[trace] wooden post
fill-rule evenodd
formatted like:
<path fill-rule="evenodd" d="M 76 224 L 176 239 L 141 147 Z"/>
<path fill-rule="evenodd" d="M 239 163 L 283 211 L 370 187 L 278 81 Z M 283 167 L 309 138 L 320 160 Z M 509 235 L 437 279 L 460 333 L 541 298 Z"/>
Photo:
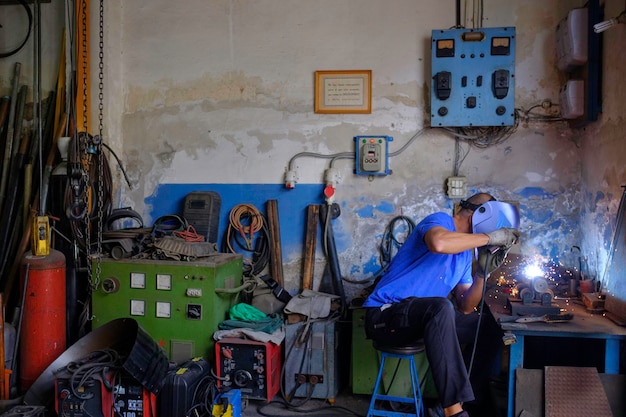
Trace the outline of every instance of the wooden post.
<path fill-rule="evenodd" d="M 279 218 L 278 211 L 277 200 L 267 200 L 267 206 L 268 218 L 270 233 L 270 269 L 272 277 L 279 285 L 283 286 L 283 275 L 282 252 L 281 246 Z"/>
<path fill-rule="evenodd" d="M 317 230 L 318 229 L 319 211 L 319 205 L 308 205 L 307 212 L 307 224 L 305 240 L 304 267 L 303 265 L 303 281 L 302 285 L 303 289 L 307 289 L 312 290 L 315 258 Z"/>

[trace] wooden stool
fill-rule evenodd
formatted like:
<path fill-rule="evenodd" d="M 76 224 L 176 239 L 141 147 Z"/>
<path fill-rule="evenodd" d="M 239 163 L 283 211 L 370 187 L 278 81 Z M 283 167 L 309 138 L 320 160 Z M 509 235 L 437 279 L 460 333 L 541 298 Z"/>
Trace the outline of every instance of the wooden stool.
<path fill-rule="evenodd" d="M 414 355 L 425 352 L 425 345 L 421 342 L 417 342 L 413 344 L 404 346 L 383 346 L 374 342 L 374 348 L 381 352 L 381 360 L 378 374 L 368 411 L 367 417 L 378 416 L 382 416 L 397 417 L 402 416 L 425 417 L 423 402 L 420 387 L 420 381 L 414 359 Z M 385 362 L 387 358 L 396 358 L 400 361 L 405 360 L 409 361 L 409 370 L 410 370 L 412 397 L 402 397 L 384 394 L 379 393 Z M 415 413 L 409 413 L 376 409 L 375 406 L 377 400 L 386 400 L 392 402 L 396 402 L 410 404 L 414 404 L 415 408 Z M 390 385 L 387 392 L 392 387 Z M 391 380 L 390 384 L 394 383 Z"/>

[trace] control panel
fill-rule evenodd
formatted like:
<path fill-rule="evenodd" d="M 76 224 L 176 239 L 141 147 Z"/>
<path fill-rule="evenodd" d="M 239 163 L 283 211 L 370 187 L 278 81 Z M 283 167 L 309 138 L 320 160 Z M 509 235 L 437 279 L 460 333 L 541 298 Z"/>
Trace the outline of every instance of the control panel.
<path fill-rule="evenodd" d="M 228 309 L 236 302 L 236 294 L 228 291 L 241 285 L 242 275 L 242 256 L 237 254 L 218 253 L 201 261 L 188 262 L 133 259 L 116 260 L 108 258 L 92 261 L 94 277 L 100 267 L 99 287 L 92 293 L 93 328 L 99 327 L 114 319 L 128 317 L 135 319 L 142 327 L 165 351 L 172 362 L 180 363 L 194 357 L 212 358 L 214 342 L 212 336 L 219 324 L 227 318 Z"/>
<path fill-rule="evenodd" d="M 509 126 L 514 124 L 515 37 L 515 27 L 510 27 L 496 28 L 433 30 L 431 49 L 432 61 L 431 100 L 431 127 Z"/>
<path fill-rule="evenodd" d="M 116 416 L 155 417 L 156 395 L 151 393 L 138 382 L 129 376 L 125 374 L 114 381 L 112 372 L 107 373 L 104 377 L 106 381 L 102 379 L 102 376 L 94 372 L 92 376 L 83 379 L 62 375 L 55 378 L 55 409 L 58 415 L 64 417 L 104 416 L 114 415 Z"/>
<path fill-rule="evenodd" d="M 373 175 L 382 176 L 391 174 L 393 172 L 389 169 L 388 156 L 388 143 L 394 140 L 389 136 L 358 136 L 354 138 L 356 151 L 356 163 L 355 174 L 360 175 Z"/>
<path fill-rule="evenodd" d="M 276 345 L 270 342 L 264 342 L 235 338 L 222 338 L 216 344 L 216 365 L 220 386 L 226 390 L 235 389 L 240 389 L 243 398 L 265 400 L 269 402 L 278 392 L 280 388 L 281 371 L 282 367 L 281 360 L 282 345 Z"/>

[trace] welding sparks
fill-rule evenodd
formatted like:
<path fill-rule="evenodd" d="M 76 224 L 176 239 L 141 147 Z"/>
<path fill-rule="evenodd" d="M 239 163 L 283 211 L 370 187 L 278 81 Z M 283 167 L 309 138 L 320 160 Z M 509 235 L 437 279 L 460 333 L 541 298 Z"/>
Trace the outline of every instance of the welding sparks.
<path fill-rule="evenodd" d="M 524 274 L 526 278 L 531 279 L 544 276 L 544 272 L 543 269 L 536 264 L 530 264 L 524 267 Z"/>

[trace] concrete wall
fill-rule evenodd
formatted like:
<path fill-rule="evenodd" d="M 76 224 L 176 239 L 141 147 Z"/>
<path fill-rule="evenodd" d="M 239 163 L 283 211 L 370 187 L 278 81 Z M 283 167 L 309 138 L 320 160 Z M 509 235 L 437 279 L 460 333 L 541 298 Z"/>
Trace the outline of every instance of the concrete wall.
<path fill-rule="evenodd" d="M 141 6 L 136 3 L 124 4 L 122 15 L 124 54 L 121 76 L 125 79 L 123 127 L 124 151 L 136 189 L 123 194 L 136 205 L 149 196 L 144 212 L 154 215 L 162 212 L 162 207 L 185 196 L 180 187 L 189 183 L 215 188 L 212 184 L 232 184 L 231 190 L 220 188 L 227 201 L 247 202 L 256 184 L 281 184 L 290 158 L 303 151 L 324 155 L 354 151 L 354 135 L 393 135 L 390 152 L 397 150 L 429 123 L 430 31 L 454 25 L 454 1 L 429 8 L 411 1 L 323 2 L 258 2 L 252 4 L 237 2 L 186 2 L 184 6 L 163 1 Z M 471 191 L 487 189 L 501 199 L 519 201 L 523 214 L 523 253 L 560 258 L 578 243 L 578 205 L 580 182 L 580 153 L 566 124 L 522 124 L 506 143 L 483 150 L 471 149 L 458 173 L 467 176 Z M 453 174 L 454 140 L 443 130 L 428 129 L 391 162 L 392 176 L 373 180 L 353 175 L 354 160 L 339 160 L 335 165 L 342 177 L 336 195 L 343 212 L 334 224 L 342 273 L 354 281 L 368 280 L 379 267 L 377 246 L 388 222 L 401 213 L 417 220 L 433 210 L 450 209 L 453 202 L 444 197 L 444 180 Z M 546 98 L 555 101 L 559 85 L 554 65 L 554 28 L 563 13 L 556 2 L 530 9 L 521 3 L 485 9 L 485 26 L 517 26 L 517 105 L 528 108 Z M 313 113 L 313 71 L 329 69 L 372 69 L 373 75 L 371 115 L 326 115 Z M 300 157 L 296 162 L 299 181 L 294 192 L 302 188 L 312 197 L 302 200 L 289 191 L 264 196 L 279 199 L 287 277 L 292 279 L 290 287 L 296 287 L 300 275 L 304 208 L 292 211 L 285 208 L 294 198 L 301 204 L 322 203 L 323 176 L 329 160 Z"/>
<path fill-rule="evenodd" d="M 366 283 L 378 269 L 378 244 L 388 222 L 400 213 L 418 221 L 433 210 L 450 210 L 454 202 L 445 196 L 444 180 L 454 173 L 455 140 L 444 130 L 429 128 L 430 30 L 451 28 L 455 23 L 455 2 L 418 2 L 406 0 L 280 1 L 193 0 L 174 2 L 161 0 L 124 2 L 112 0 L 105 3 L 105 139 L 123 160 L 133 188 L 127 188 L 118 169 L 116 205 L 136 208 L 148 224 L 159 216 L 180 210 L 183 197 L 192 190 L 218 190 L 222 198 L 220 233 L 226 231 L 228 211 L 238 203 L 252 203 L 262 210 L 267 199 L 278 199 L 287 288 L 297 290 L 301 274 L 305 210 L 307 205 L 323 203 L 324 170 L 329 167 L 328 155 L 354 151 L 354 135 L 388 135 L 394 138 L 389 152 L 399 151 L 418 132 L 422 133 L 389 162 L 394 174 L 369 181 L 367 177 L 354 175 L 354 159 L 340 159 L 332 165 L 341 173 L 336 199 L 342 215 L 333 222 L 342 273 L 349 280 Z M 619 134 L 623 121 L 619 100 L 624 59 L 605 49 L 605 81 L 605 110 L 601 121 L 582 129 L 570 129 L 569 124 L 524 120 L 505 142 L 482 150 L 462 143 L 462 153 L 469 152 L 457 171 L 468 178 L 469 192 L 487 190 L 500 199 L 518 202 L 522 213 L 522 254 L 540 261 L 551 260 L 576 268 L 579 246 L 592 274 L 602 271 L 624 176 L 621 160 L 624 153 Z M 484 1 L 483 27 L 516 26 L 516 107 L 527 109 L 547 99 L 556 104 L 562 76 L 555 66 L 555 26 L 570 8 L 583 5 L 577 1 Z M 317 114 L 313 112 L 314 74 L 315 70 L 372 69 L 372 114 Z M 295 190 L 284 189 L 284 175 L 291 158 L 302 152 L 311 153 L 294 161 L 299 178 Z M 607 46 L 623 43 L 624 25 L 605 34 Z M 465 4 L 462 22 L 467 27 L 475 26 L 472 1 Z M 317 251 L 316 284 L 325 263 L 321 246 Z M 620 1 L 607 1 L 607 10 L 618 11 Z M 6 62 L 0 62 L 3 75 L 9 74 Z M 358 291 L 361 285 L 353 285 L 348 291 Z M 547 113 L 559 112 L 555 105 Z"/>

